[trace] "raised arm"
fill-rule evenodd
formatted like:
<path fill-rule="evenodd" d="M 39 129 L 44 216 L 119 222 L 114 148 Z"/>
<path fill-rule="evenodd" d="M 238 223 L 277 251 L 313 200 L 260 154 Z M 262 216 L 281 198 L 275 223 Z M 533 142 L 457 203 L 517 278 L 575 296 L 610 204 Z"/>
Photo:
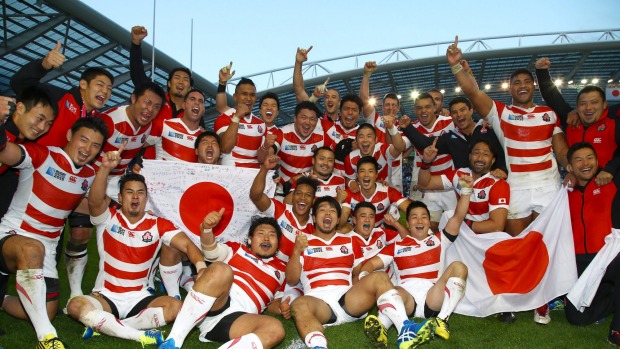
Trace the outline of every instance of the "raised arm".
<path fill-rule="evenodd" d="M 371 117 L 375 109 L 374 105 L 370 103 L 370 90 L 369 83 L 370 77 L 377 67 L 376 61 L 370 61 L 365 63 L 363 73 L 362 79 L 360 87 L 360 97 L 363 102 L 363 115 L 366 120 Z"/>
<path fill-rule="evenodd" d="M 250 189 L 250 198 L 259 211 L 264 212 L 270 207 L 271 203 L 270 199 L 264 192 L 265 187 L 267 178 L 268 171 L 273 169 L 276 167 L 280 160 L 278 156 L 273 155 L 268 157 L 262 165 L 257 175 L 254 180 Z"/>
<path fill-rule="evenodd" d="M 386 130 L 391 137 L 391 144 L 389 148 L 390 155 L 394 158 L 398 157 L 405 149 L 406 145 L 398 128 L 395 124 L 396 120 L 396 115 L 384 115 L 383 119 Z"/>
<path fill-rule="evenodd" d="M 300 234 L 296 236 L 294 248 L 286 268 L 286 282 L 290 285 L 295 285 L 299 282 L 301 274 L 302 269 L 301 260 L 301 256 L 304 250 L 308 247 L 308 243 L 306 234 Z"/>
<path fill-rule="evenodd" d="M 25 154 L 25 150 L 19 146 L 14 143 L 8 141 L 8 138 L 6 133 L 4 124 L 0 124 L 0 164 L 4 164 L 8 166 L 12 166 L 16 165 L 21 162 Z"/>
<path fill-rule="evenodd" d="M 459 178 L 459 184 L 461 188 L 461 195 L 458 201 L 455 209 L 454 214 L 448 221 L 444 230 L 448 233 L 452 235 L 458 235 L 461 225 L 468 211 L 470 199 L 470 197 L 473 191 L 473 177 L 465 175 Z"/>
<path fill-rule="evenodd" d="M 133 83 L 135 87 L 140 86 L 146 83 L 150 82 L 150 80 L 146 74 L 143 63 L 143 58 L 141 50 L 141 42 L 148 36 L 148 32 L 146 28 L 142 26 L 134 26 L 131 30 L 131 38 L 132 44 L 130 50 L 130 76 Z"/>
<path fill-rule="evenodd" d="M 462 57 L 462 53 L 460 48 L 458 48 L 458 36 L 455 37 L 455 42 L 448 47 L 446 54 L 447 59 L 456 80 L 463 91 L 471 101 L 478 112 L 481 116 L 486 117 L 493 107 L 493 100 L 480 89 L 475 81 L 465 70 L 461 63 Z"/>
<path fill-rule="evenodd" d="M 216 96 L 216 109 L 219 113 L 223 113 L 227 111 L 230 107 L 227 103 L 226 85 L 230 79 L 234 76 L 235 72 L 234 70 L 231 70 L 233 64 L 232 60 L 228 65 L 220 69 L 218 77 L 219 81 L 218 89 Z"/>
<path fill-rule="evenodd" d="M 564 133 L 560 132 L 552 136 L 552 147 L 554 152 L 556 156 L 557 161 L 561 166 L 565 168 L 568 164 L 567 156 L 568 148 L 566 137 Z"/>
<path fill-rule="evenodd" d="M 216 241 L 212 230 L 221 220 L 224 213 L 225 209 L 221 207 L 220 211 L 213 211 L 207 214 L 200 225 L 201 236 L 200 237 L 203 256 L 208 262 L 221 261 L 226 259 L 228 252 L 228 250 L 224 248 Z"/>
<path fill-rule="evenodd" d="M 293 78 L 293 84 L 294 90 L 296 97 L 298 103 L 309 100 L 309 97 L 305 90 L 302 69 L 302 64 L 307 61 L 308 57 L 308 53 L 312 50 L 313 46 L 311 46 L 307 49 L 297 48 L 296 58 L 294 67 Z"/>
<path fill-rule="evenodd" d="M 89 192 L 88 199 L 89 212 L 92 217 L 97 217 L 107 210 L 108 205 L 106 199 L 107 180 L 110 172 L 118 166 L 121 160 L 121 154 L 127 142 L 123 142 L 118 150 L 110 151 L 106 152 L 102 158 L 102 163 L 97 172 Z"/>
<path fill-rule="evenodd" d="M 439 137 L 435 137 L 432 144 L 426 148 L 424 150 L 422 158 L 422 164 L 420 167 L 418 178 L 418 186 L 423 189 L 434 190 L 440 190 L 444 188 L 441 176 L 431 174 L 430 168 L 438 153 L 436 146 L 437 141 Z"/>
<path fill-rule="evenodd" d="M 249 108 L 246 104 L 242 103 L 238 103 L 235 107 L 235 113 L 227 129 L 221 135 L 220 133 L 221 143 L 220 147 L 222 153 L 230 154 L 237 143 L 238 132 L 239 128 L 239 121 L 251 112 Z"/>
<path fill-rule="evenodd" d="M 11 77 L 10 84 L 12 89 L 18 96 L 27 88 L 33 86 L 40 86 L 45 89 L 51 99 L 55 102 L 59 101 L 66 92 L 66 90 L 62 88 L 46 84 L 41 84 L 40 81 L 45 75 L 53 69 L 58 68 L 65 62 L 65 56 L 61 52 L 61 46 L 60 42 L 57 42 L 56 47 L 48 52 L 48 54 L 42 59 L 35 60 L 25 65 Z"/>
<path fill-rule="evenodd" d="M 542 57 L 536 61 L 535 65 L 536 71 L 536 75 L 540 92 L 546 104 L 554 110 L 560 119 L 563 128 L 566 128 L 568 115 L 573 109 L 565 100 L 555 84 L 552 80 L 549 70 L 551 63 L 550 59 L 546 57 Z"/>

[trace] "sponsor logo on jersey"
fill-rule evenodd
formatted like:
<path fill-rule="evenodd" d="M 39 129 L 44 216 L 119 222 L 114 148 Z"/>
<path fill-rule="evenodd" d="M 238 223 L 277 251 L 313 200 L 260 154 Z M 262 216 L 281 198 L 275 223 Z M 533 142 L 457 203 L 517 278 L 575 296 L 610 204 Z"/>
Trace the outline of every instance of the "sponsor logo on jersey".
<path fill-rule="evenodd" d="M 137 141 L 137 137 L 132 137 L 131 140 L 132 143 Z"/>
<path fill-rule="evenodd" d="M 593 190 L 593 195 L 597 195 L 601 193 L 601 189 L 599 188 L 595 188 L 597 189 Z"/>
<path fill-rule="evenodd" d="M 602 143 L 602 138 L 600 137 L 596 137 L 593 139 L 593 143 L 598 144 Z"/>
<path fill-rule="evenodd" d="M 187 140 L 192 141 L 196 140 L 195 139 L 195 137 L 188 135 L 187 138 Z"/>
<path fill-rule="evenodd" d="M 168 136 L 170 138 L 183 139 L 183 134 L 175 132 L 169 131 Z"/>
<path fill-rule="evenodd" d="M 76 114 L 77 112 L 77 107 L 74 105 L 68 100 L 66 100 L 65 105 L 72 113 Z"/>
<path fill-rule="evenodd" d="M 527 114 L 524 116 L 528 118 L 526 119 L 531 119 L 535 118 L 535 115 L 531 114 Z"/>
<path fill-rule="evenodd" d="M 238 129 L 245 129 L 245 125 L 241 124 L 238 126 Z"/>
<path fill-rule="evenodd" d="M 316 253 L 319 253 L 323 251 L 321 247 L 315 247 L 313 248 L 307 248 L 306 250 L 306 254 L 309 255 Z"/>
<path fill-rule="evenodd" d="M 288 150 L 295 151 L 297 150 L 297 145 L 285 145 L 284 150 Z"/>
<path fill-rule="evenodd" d="M 333 248 L 330 246 L 326 246 L 325 249 L 327 251 L 333 251 Z"/>
<path fill-rule="evenodd" d="M 401 249 L 397 250 L 397 255 L 403 253 L 405 253 L 411 251 L 412 248 L 409 246 L 407 247 L 405 247 Z"/>
<path fill-rule="evenodd" d="M 522 121 L 524 120 L 523 115 L 517 115 L 509 114 L 508 116 L 508 120 L 518 121 Z"/>
<path fill-rule="evenodd" d="M 129 137 L 125 137 L 119 136 L 115 138 L 114 143 L 117 144 L 122 144 L 124 142 L 128 142 L 130 138 Z"/>
<path fill-rule="evenodd" d="M 153 238 L 153 235 L 149 232 L 151 231 L 148 231 L 142 235 L 142 241 L 145 242 L 152 242 Z"/>
<path fill-rule="evenodd" d="M 66 173 L 52 167 L 48 167 L 48 168 L 45 173 L 50 176 L 58 180 L 63 181 L 64 181 L 67 174 Z"/>
<path fill-rule="evenodd" d="M 74 176 L 70 176 L 69 178 L 69 182 L 72 183 L 76 183 L 77 179 L 78 178 Z"/>
<path fill-rule="evenodd" d="M 484 199 L 486 198 L 486 194 L 485 190 L 480 190 L 477 196 L 478 199 Z"/>
<path fill-rule="evenodd" d="M 548 113 L 545 113 L 544 115 L 543 113 L 542 120 L 546 122 L 550 122 L 551 120 L 551 119 Z"/>
<path fill-rule="evenodd" d="M 348 248 L 345 246 L 341 246 L 340 251 L 343 254 L 348 254 L 349 252 Z"/>
<path fill-rule="evenodd" d="M 254 261 L 254 263 L 258 264 L 258 259 L 252 255 L 246 252 L 244 254 L 245 256 L 253 261 Z"/>
<path fill-rule="evenodd" d="M 125 232 L 125 230 L 120 226 L 114 223 L 110 229 L 111 232 L 116 233 L 120 235 L 124 236 Z"/>

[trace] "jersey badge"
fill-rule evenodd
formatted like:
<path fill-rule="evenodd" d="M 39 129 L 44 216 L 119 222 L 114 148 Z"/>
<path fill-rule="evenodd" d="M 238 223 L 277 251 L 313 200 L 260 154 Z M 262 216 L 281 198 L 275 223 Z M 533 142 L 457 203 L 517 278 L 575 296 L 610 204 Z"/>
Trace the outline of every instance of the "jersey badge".
<path fill-rule="evenodd" d="M 82 183 L 81 188 L 83 192 L 84 190 L 84 192 L 88 190 L 89 184 L 87 180 L 85 178 L 84 181 Z"/>
<path fill-rule="evenodd" d="M 435 246 L 435 241 L 432 239 L 427 239 L 425 242 L 426 246 L 433 247 L 431 246 Z"/>
<path fill-rule="evenodd" d="M 77 113 L 77 109 L 75 105 L 74 105 L 68 100 L 67 99 L 65 105 L 72 113 L 76 114 Z"/>
<path fill-rule="evenodd" d="M 263 133 L 263 129 L 261 125 L 259 125 L 258 128 L 257 127 L 259 133 Z"/>
<path fill-rule="evenodd" d="M 376 244 L 377 248 L 381 249 L 382 247 L 383 249 L 383 244 L 381 240 L 377 240 Z"/>
<path fill-rule="evenodd" d="M 142 241 L 146 243 L 151 242 L 152 242 L 153 238 L 153 235 L 148 231 L 142 235 Z"/>
<path fill-rule="evenodd" d="M 477 194 L 478 199 L 484 199 L 486 198 L 486 194 L 485 190 L 481 190 L 478 194 L 478 196 Z"/>
<path fill-rule="evenodd" d="M 551 120 L 551 119 L 548 113 L 546 113 L 542 116 L 542 120 L 546 122 L 550 122 Z"/>
<path fill-rule="evenodd" d="M 348 248 L 345 246 L 341 246 L 340 251 L 343 254 L 348 254 L 349 252 Z"/>
<path fill-rule="evenodd" d="M 384 203 L 379 203 L 377 206 L 377 210 L 383 211 L 385 208 L 386 207 L 382 204 Z"/>

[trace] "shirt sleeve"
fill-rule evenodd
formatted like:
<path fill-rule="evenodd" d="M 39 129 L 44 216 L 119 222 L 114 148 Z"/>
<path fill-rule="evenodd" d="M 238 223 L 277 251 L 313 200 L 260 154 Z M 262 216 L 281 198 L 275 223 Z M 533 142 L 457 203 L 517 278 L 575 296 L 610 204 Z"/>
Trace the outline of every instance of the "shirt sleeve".
<path fill-rule="evenodd" d="M 499 208 L 503 208 L 508 209 L 510 202 L 510 191 L 509 184 L 504 180 L 499 180 L 492 186 L 489 195 L 488 203 L 489 205 L 489 212 Z"/>

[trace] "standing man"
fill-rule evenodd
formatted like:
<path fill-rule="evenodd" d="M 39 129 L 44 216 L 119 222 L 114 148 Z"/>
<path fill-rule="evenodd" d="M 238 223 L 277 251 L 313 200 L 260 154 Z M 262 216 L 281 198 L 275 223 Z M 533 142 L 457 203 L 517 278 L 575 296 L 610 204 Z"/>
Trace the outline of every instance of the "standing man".
<path fill-rule="evenodd" d="M 336 198 L 341 204 L 345 193 L 345 178 L 334 173 L 335 153 L 329 146 L 323 146 L 316 149 L 312 161 L 312 170 L 297 175 L 290 180 L 291 186 L 291 191 L 285 198 L 284 203 L 290 203 L 292 199 L 294 189 L 296 188 L 297 182 L 301 177 L 309 177 L 318 181 L 318 185 L 315 197 L 330 196 Z"/>

